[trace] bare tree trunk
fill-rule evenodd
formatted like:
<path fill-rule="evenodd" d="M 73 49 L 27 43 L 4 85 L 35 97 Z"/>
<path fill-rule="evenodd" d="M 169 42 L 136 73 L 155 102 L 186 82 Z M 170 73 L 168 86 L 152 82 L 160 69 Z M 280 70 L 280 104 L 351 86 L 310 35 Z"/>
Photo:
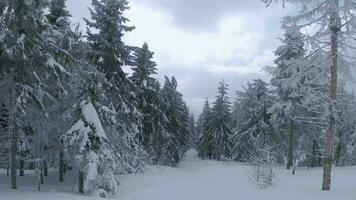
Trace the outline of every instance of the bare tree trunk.
<path fill-rule="evenodd" d="M 36 166 L 35 171 L 37 183 L 37 190 L 40 191 L 41 187 L 41 183 L 40 179 L 42 178 L 40 178 L 39 169 L 39 164 L 40 166 L 39 162 L 41 161 L 37 160 L 36 161 Z"/>
<path fill-rule="evenodd" d="M 326 132 L 325 145 L 325 156 L 323 168 L 323 179 L 322 190 L 330 190 L 331 176 L 332 161 L 333 147 L 333 136 L 335 125 L 335 114 L 334 112 L 336 104 L 337 96 L 336 97 L 337 89 L 337 76 L 338 54 L 338 34 L 340 30 L 339 24 L 338 7 L 337 2 L 335 2 L 335 9 L 331 16 L 331 24 L 330 29 L 332 34 L 331 39 L 331 54 L 332 58 L 331 73 L 331 87 L 330 100 L 331 98 L 330 107 L 330 112 L 329 127 Z"/>
<path fill-rule="evenodd" d="M 23 159 L 20 159 L 20 165 L 19 172 L 19 176 L 24 176 L 24 171 L 25 163 Z"/>
<path fill-rule="evenodd" d="M 48 166 L 46 161 L 44 159 L 43 163 L 44 167 L 44 176 L 48 176 Z"/>
<path fill-rule="evenodd" d="M 294 155 L 293 157 L 294 147 L 294 136 L 293 129 L 294 129 L 293 125 L 293 121 L 291 120 L 290 119 L 289 126 L 289 140 L 288 151 L 288 155 L 287 168 L 288 170 L 292 167 L 293 163 L 293 159 Z"/>
<path fill-rule="evenodd" d="M 79 171 L 79 193 L 84 193 L 84 175 L 82 171 Z"/>
<path fill-rule="evenodd" d="M 64 166 L 65 168 L 64 164 L 65 166 L 64 161 L 64 153 L 62 149 L 61 149 L 59 153 L 59 182 L 63 182 L 64 180 Z"/>
<path fill-rule="evenodd" d="M 13 96 L 14 90 L 12 81 L 14 80 L 12 78 L 11 80 L 9 92 L 10 97 L 9 98 L 9 115 L 10 113 L 9 120 L 9 135 L 11 135 L 11 139 L 10 156 L 11 185 L 12 190 L 13 189 L 17 189 L 17 176 L 16 178 L 17 172 L 17 162 L 16 158 L 17 150 L 18 138 L 18 134 L 16 126 L 14 123 L 14 116 L 15 114 L 13 106 L 13 101 L 14 103 Z"/>
<path fill-rule="evenodd" d="M 41 159 L 40 163 L 41 161 L 40 166 L 40 180 L 41 184 L 44 184 L 44 175 L 43 177 L 44 173 L 43 161 Z"/>
<path fill-rule="evenodd" d="M 11 142 L 10 159 L 11 177 L 11 188 L 13 189 L 17 189 L 17 176 L 16 178 L 17 172 L 17 161 L 16 157 L 17 149 L 17 145 L 18 135 L 16 130 L 13 130 Z"/>
<path fill-rule="evenodd" d="M 319 166 L 318 165 L 318 156 L 319 158 L 318 149 L 318 145 L 316 140 L 313 140 L 312 149 L 311 167 L 311 168 Z"/>

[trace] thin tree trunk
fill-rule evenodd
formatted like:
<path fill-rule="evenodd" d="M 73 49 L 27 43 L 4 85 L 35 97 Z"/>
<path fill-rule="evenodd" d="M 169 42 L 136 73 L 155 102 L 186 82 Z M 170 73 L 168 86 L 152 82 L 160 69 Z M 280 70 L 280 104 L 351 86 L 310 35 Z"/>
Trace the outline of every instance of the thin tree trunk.
<path fill-rule="evenodd" d="M 294 147 L 294 137 L 293 128 L 294 130 L 293 122 L 294 121 L 290 120 L 289 125 L 289 139 L 288 152 L 288 156 L 287 167 L 285 167 L 289 170 L 293 165 L 293 159 L 294 155 L 293 157 Z"/>
<path fill-rule="evenodd" d="M 63 182 L 64 180 L 64 166 L 65 168 L 64 163 L 64 153 L 62 149 L 61 149 L 59 153 L 59 182 Z"/>
<path fill-rule="evenodd" d="M 338 168 L 339 164 L 341 155 L 341 144 L 339 143 L 336 148 L 335 153 L 335 166 L 337 166 Z"/>
<path fill-rule="evenodd" d="M 44 167 L 44 176 L 48 176 L 48 166 L 46 161 L 44 159 L 43 163 Z"/>
<path fill-rule="evenodd" d="M 41 185 L 41 180 L 40 176 L 39 172 L 40 174 L 39 169 L 39 162 L 41 161 L 37 160 L 36 161 L 36 166 L 35 171 L 37 183 L 37 190 L 40 191 Z"/>
<path fill-rule="evenodd" d="M 24 176 L 24 171 L 25 163 L 23 159 L 20 159 L 20 163 L 19 176 Z"/>
<path fill-rule="evenodd" d="M 79 171 L 79 193 L 84 193 L 84 175 L 82 171 Z"/>
<path fill-rule="evenodd" d="M 293 166 L 292 175 L 295 175 L 296 167 L 296 158 L 294 158 Z"/>
<path fill-rule="evenodd" d="M 313 140 L 312 149 L 312 153 L 311 164 L 311 168 L 317 167 L 318 163 L 318 155 L 319 157 L 318 150 L 318 146 L 317 141 Z"/>
<path fill-rule="evenodd" d="M 10 158 L 11 182 L 11 188 L 13 189 L 17 189 L 17 176 L 16 178 L 17 172 L 17 162 L 16 158 L 17 150 L 18 138 L 18 134 L 16 126 L 14 124 L 14 114 L 15 116 L 13 105 L 13 96 L 14 88 L 11 86 L 14 84 L 10 83 L 11 84 L 10 89 L 10 94 L 9 92 L 10 98 L 9 107 L 10 107 L 9 111 L 10 115 L 9 122 L 9 133 L 11 136 Z"/>
<path fill-rule="evenodd" d="M 337 96 L 336 97 L 337 89 L 337 76 L 338 54 L 338 42 L 339 24 L 338 7 L 338 3 L 339 2 L 335 1 L 335 8 L 331 16 L 331 24 L 330 28 L 332 33 L 331 40 L 331 54 L 332 58 L 331 73 L 331 91 L 330 96 L 331 100 L 330 105 L 330 114 L 329 127 L 326 133 L 325 144 L 325 158 L 323 168 L 323 179 L 322 190 L 330 190 L 331 178 L 332 159 L 333 149 L 333 136 L 335 125 L 335 114 L 334 112 L 336 104 Z"/>

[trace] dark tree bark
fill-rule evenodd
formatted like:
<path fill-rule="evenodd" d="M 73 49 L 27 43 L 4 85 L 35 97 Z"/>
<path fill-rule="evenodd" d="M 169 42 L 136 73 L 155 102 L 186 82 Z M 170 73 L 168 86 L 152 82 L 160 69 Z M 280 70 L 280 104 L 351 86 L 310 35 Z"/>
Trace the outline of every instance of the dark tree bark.
<path fill-rule="evenodd" d="M 65 168 L 64 163 L 64 153 L 62 149 L 61 149 L 59 153 L 59 182 L 63 182 L 64 180 L 64 166 Z"/>
<path fill-rule="evenodd" d="M 79 193 L 84 193 L 84 175 L 82 171 L 79 171 Z"/>
<path fill-rule="evenodd" d="M 20 163 L 19 176 L 24 176 L 24 173 L 25 163 L 23 159 L 20 159 Z"/>
<path fill-rule="evenodd" d="M 44 159 L 43 163 L 44 169 L 44 176 L 48 176 L 48 166 L 46 161 Z"/>
<path fill-rule="evenodd" d="M 287 167 L 285 167 L 289 170 L 293 165 L 293 161 L 294 155 L 293 157 L 294 147 L 294 133 L 293 131 L 294 127 L 293 122 L 294 121 L 290 120 L 289 125 L 289 137 L 288 152 L 288 156 Z"/>

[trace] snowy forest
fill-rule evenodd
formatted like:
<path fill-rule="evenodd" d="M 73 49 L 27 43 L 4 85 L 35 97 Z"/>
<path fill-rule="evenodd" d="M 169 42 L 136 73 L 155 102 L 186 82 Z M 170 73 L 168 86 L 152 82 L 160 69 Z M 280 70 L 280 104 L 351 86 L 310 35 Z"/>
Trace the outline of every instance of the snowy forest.
<path fill-rule="evenodd" d="M 239 195 L 233 191 L 240 187 L 242 199 L 300 199 L 291 195 L 304 195 L 301 199 L 351 199 L 355 196 L 356 156 L 356 98 L 353 88 L 356 56 L 356 0 L 257 0 L 267 10 L 274 6 L 284 7 L 293 6 L 298 9 L 278 21 L 282 34 L 269 36 L 279 40 L 279 46 L 273 50 L 273 64 L 260 67 L 269 77 L 251 79 L 237 91 L 231 91 L 231 86 L 222 76 L 220 83 L 215 83 L 215 97 L 201 102 L 201 112 L 197 114 L 193 112 L 179 88 L 181 82 L 174 76 L 166 76 L 162 81 L 158 78 L 160 66 L 148 41 L 139 46 L 133 46 L 126 43 L 123 37 L 137 30 L 124 13 L 130 8 L 129 0 L 90 0 L 90 17 L 84 19 L 84 28 L 71 21 L 73 16 L 66 7 L 67 0 L 0 0 L 0 199 L 85 199 L 89 198 L 148 199 L 233 199 Z"/>

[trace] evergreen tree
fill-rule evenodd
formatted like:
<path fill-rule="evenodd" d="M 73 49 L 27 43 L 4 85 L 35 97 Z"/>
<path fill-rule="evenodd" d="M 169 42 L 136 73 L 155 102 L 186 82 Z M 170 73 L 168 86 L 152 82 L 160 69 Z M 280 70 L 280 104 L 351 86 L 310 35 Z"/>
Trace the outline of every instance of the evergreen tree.
<path fill-rule="evenodd" d="M 123 34 L 134 29 L 125 25 L 128 20 L 123 16 L 123 12 L 127 9 L 127 1 L 123 0 L 92 0 L 93 9 L 90 9 L 91 15 L 93 21 L 85 20 L 88 26 L 87 33 L 87 37 L 90 50 L 88 53 L 88 59 L 93 66 L 97 67 L 97 70 L 105 75 L 105 81 L 101 82 L 105 94 L 108 99 L 106 104 L 100 108 L 105 113 L 109 113 L 105 110 L 111 111 L 115 115 L 112 117 L 115 121 L 107 122 L 103 122 L 107 135 L 117 151 L 120 152 L 122 161 L 120 164 L 122 165 L 118 171 L 124 172 L 134 173 L 141 170 L 143 163 L 143 155 L 144 153 L 142 145 L 138 142 L 141 128 L 142 115 L 137 107 L 136 95 L 137 89 L 136 85 L 128 79 L 122 69 L 123 65 L 132 63 L 130 55 L 130 49 L 122 40 Z M 91 32 L 94 28 L 95 32 Z"/>
<path fill-rule="evenodd" d="M 58 93 L 63 91 L 61 79 L 61 75 L 67 73 L 66 67 L 57 64 L 57 56 L 48 51 L 49 47 L 56 47 L 55 41 L 51 40 L 47 33 L 48 32 L 46 20 L 44 19 L 43 10 L 45 8 L 47 1 L 41 0 L 34 0 L 32 1 L 5 1 L 6 13 L 4 13 L 5 19 L 5 24 L 7 31 L 3 32 L 0 38 L 0 62 L 7 64 L 1 67 L 0 73 L 5 78 L 6 91 L 2 93 L 9 97 L 9 127 L 12 139 L 11 150 L 11 160 L 12 188 L 17 188 L 16 179 L 16 157 L 19 134 L 21 129 L 23 120 L 26 116 L 26 112 L 30 107 L 45 110 L 44 100 L 52 100 Z M 56 87 L 58 90 L 51 90 Z"/>
<path fill-rule="evenodd" d="M 67 9 L 65 4 L 66 0 L 51 0 L 49 8 L 49 14 L 46 15 L 47 19 L 50 24 L 55 26 L 57 27 L 66 28 L 70 26 L 69 16 L 70 18 L 71 16 Z"/>
<path fill-rule="evenodd" d="M 329 88 L 328 88 L 330 99 L 328 103 L 328 127 L 326 128 L 324 152 L 325 152 L 325 156 L 323 169 L 324 169 L 322 188 L 324 190 L 330 190 L 331 174 L 331 168 L 333 156 L 333 138 L 336 127 L 336 109 L 337 105 L 338 71 L 343 60 L 341 52 L 354 48 L 352 44 L 354 31 L 353 26 L 355 3 L 353 0 L 344 1 L 336 0 L 334 1 L 328 0 L 308 1 L 300 0 L 284 0 L 283 3 L 289 3 L 299 5 L 301 5 L 302 9 L 296 16 L 288 16 L 283 19 L 284 23 L 292 23 L 299 24 L 301 28 L 314 28 L 315 31 L 312 31 L 308 36 L 307 44 L 311 47 L 311 53 L 322 50 L 327 51 L 325 59 L 328 64 L 324 66 L 330 66 L 329 75 Z M 272 3 L 273 0 L 262 0 L 268 4 Z"/>
<path fill-rule="evenodd" d="M 195 121 L 194 117 L 192 114 L 189 119 L 190 136 L 190 147 L 192 148 L 196 148 L 198 141 L 198 136 L 196 132 Z"/>
<path fill-rule="evenodd" d="M 99 67 L 99 71 L 103 72 L 109 79 L 116 74 L 120 77 L 126 76 L 125 75 L 121 67 L 125 64 L 130 63 L 130 52 L 129 48 L 122 40 L 122 38 L 126 32 L 133 31 L 134 27 L 127 26 L 128 19 L 123 16 L 123 12 L 128 9 L 128 2 L 125 0 L 92 0 L 92 5 L 93 9 L 90 9 L 92 21 L 85 19 L 88 27 L 87 30 L 87 38 L 92 51 L 89 54 L 89 60 L 95 65 Z M 92 29 L 97 30 L 92 33 Z"/>
<path fill-rule="evenodd" d="M 142 47 L 143 48 L 137 48 L 134 53 L 133 68 L 132 66 L 133 73 L 131 77 L 131 80 L 137 85 L 143 89 L 150 89 L 155 85 L 156 79 L 150 76 L 157 74 L 157 70 L 156 66 L 157 64 L 153 61 L 152 60 L 154 53 L 150 51 L 147 43 L 144 43 Z"/>
<path fill-rule="evenodd" d="M 219 83 L 218 91 L 218 95 L 215 102 L 213 108 L 212 106 L 211 118 L 209 122 L 208 127 L 209 134 L 212 139 L 212 154 L 213 158 L 219 160 L 223 158 L 228 159 L 231 157 L 232 149 L 232 145 L 231 138 L 232 134 L 231 119 L 231 103 L 229 102 L 228 91 L 228 85 L 223 82 Z"/>
<path fill-rule="evenodd" d="M 287 151 L 287 169 L 291 168 L 293 164 L 296 141 L 296 129 L 297 125 L 294 118 L 297 114 L 297 105 L 303 97 L 300 94 L 300 88 L 298 88 L 299 84 L 295 85 L 294 80 L 295 82 L 294 75 L 299 72 L 300 67 L 299 65 L 303 64 L 304 54 L 304 40 L 303 36 L 299 31 L 297 26 L 295 24 L 288 26 L 286 24 L 284 38 L 280 40 L 283 44 L 275 51 L 277 58 L 274 63 L 278 66 L 273 71 L 273 77 L 271 81 L 272 86 L 276 87 L 276 91 L 278 98 L 276 105 L 274 109 L 280 109 L 280 111 L 275 112 L 281 114 L 276 119 L 280 124 L 280 129 L 288 130 L 288 134 Z"/>
<path fill-rule="evenodd" d="M 209 134 L 208 130 L 208 126 L 211 114 L 211 109 L 207 98 L 206 100 L 203 109 L 203 110 L 199 117 L 197 122 L 196 131 L 199 136 L 198 137 L 198 155 L 203 159 L 207 158 L 211 159 L 212 157 L 212 139 Z"/>
<path fill-rule="evenodd" d="M 231 103 L 229 102 L 228 91 L 228 86 L 224 82 L 220 82 L 218 89 L 218 95 L 215 102 L 213 107 L 210 113 L 208 102 L 205 103 L 203 114 L 201 117 L 199 124 L 201 133 L 200 140 L 200 154 L 203 158 L 207 157 L 219 160 L 223 159 L 227 159 L 231 158 L 232 150 L 232 143 L 231 139 L 232 133 L 231 120 Z"/>
<path fill-rule="evenodd" d="M 146 151 L 154 164 L 173 164 L 166 161 L 170 160 L 167 147 L 165 144 L 167 143 L 169 132 L 168 134 L 167 128 L 168 120 L 166 115 L 163 110 L 164 104 L 161 94 L 161 89 L 158 81 L 151 76 L 157 74 L 156 63 L 152 60 L 153 56 L 153 52 L 150 51 L 147 43 L 144 43 L 142 48 L 137 48 L 134 54 L 133 65 L 132 69 L 133 73 L 130 78 L 136 85 L 138 89 L 136 97 L 137 97 L 138 107 L 141 111 L 143 115 L 142 126 L 141 141 Z"/>
<path fill-rule="evenodd" d="M 93 69 L 82 88 L 76 104 L 73 111 L 74 115 L 74 123 L 70 129 L 61 137 L 65 152 L 69 157 L 71 161 L 71 165 L 76 167 L 79 172 L 79 187 L 79 192 L 90 194 L 94 192 L 99 192 L 101 196 L 106 196 L 114 193 L 118 185 L 115 175 L 125 172 L 137 166 L 131 166 L 130 160 L 125 155 L 124 149 L 119 149 L 112 143 L 117 141 L 112 139 L 106 132 L 110 130 L 107 125 L 116 123 L 116 113 L 114 107 L 107 107 L 109 99 L 106 95 L 105 90 L 106 79 L 104 75 Z"/>
<path fill-rule="evenodd" d="M 168 119 L 167 130 L 169 134 L 168 150 L 169 154 L 169 159 L 168 163 L 171 163 L 171 165 L 176 165 L 182 158 L 189 147 L 189 137 L 190 133 L 189 126 L 189 118 L 190 116 L 188 107 L 184 101 L 181 93 L 177 91 L 177 82 L 174 76 L 170 80 L 166 76 L 164 85 L 161 92 L 162 97 L 165 104 L 164 111 Z"/>
<path fill-rule="evenodd" d="M 274 158 L 279 157 L 274 153 L 278 152 L 280 137 L 275 131 L 273 126 L 271 117 L 272 115 L 269 110 L 273 104 L 273 99 L 267 86 L 268 84 L 258 78 L 251 83 L 248 83 L 248 87 L 242 92 L 237 92 L 238 96 L 237 103 L 240 104 L 239 117 L 241 117 L 240 122 L 241 122 L 240 127 L 237 127 L 233 137 L 235 146 L 234 153 L 234 159 L 238 161 L 245 161 L 254 162 L 257 160 L 262 160 L 267 159 L 266 156 Z"/>

